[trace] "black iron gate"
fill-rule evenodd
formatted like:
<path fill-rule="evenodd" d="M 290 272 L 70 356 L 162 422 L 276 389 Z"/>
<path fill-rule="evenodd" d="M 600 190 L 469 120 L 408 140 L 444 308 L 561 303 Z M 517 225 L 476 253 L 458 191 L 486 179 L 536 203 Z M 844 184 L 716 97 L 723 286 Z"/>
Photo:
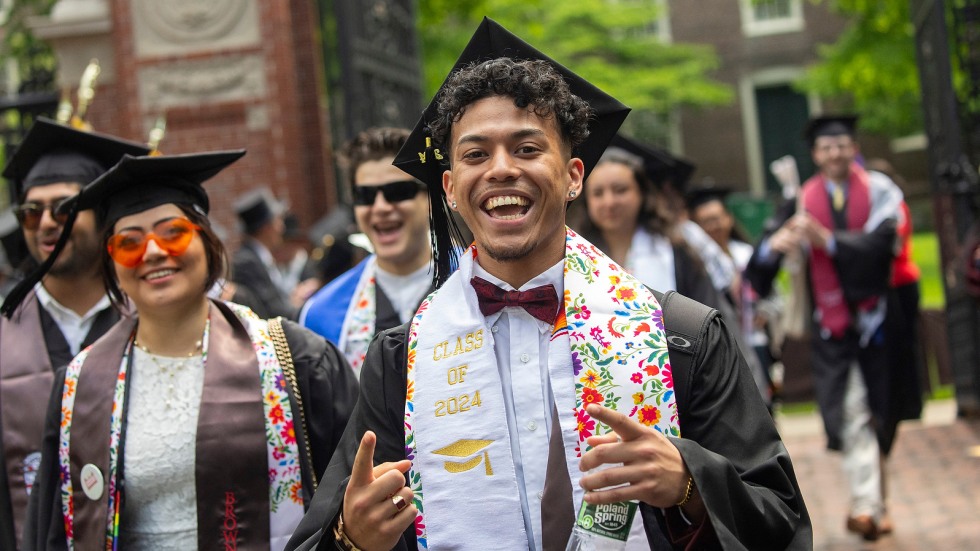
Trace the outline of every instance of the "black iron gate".
<path fill-rule="evenodd" d="M 916 33 L 916 45 L 929 154 L 930 173 L 946 294 L 946 329 L 958 406 L 961 415 L 980 415 L 980 309 L 974 299 L 965 293 L 962 250 L 965 238 L 977 219 L 976 202 L 979 191 L 977 165 L 980 155 L 980 107 L 976 93 L 980 86 L 980 0 L 955 0 L 950 6 L 942 0 L 909 0 Z M 970 93 L 957 95 L 953 87 L 950 45 L 969 82 Z M 952 24 L 952 33 L 948 33 L 947 16 Z"/>

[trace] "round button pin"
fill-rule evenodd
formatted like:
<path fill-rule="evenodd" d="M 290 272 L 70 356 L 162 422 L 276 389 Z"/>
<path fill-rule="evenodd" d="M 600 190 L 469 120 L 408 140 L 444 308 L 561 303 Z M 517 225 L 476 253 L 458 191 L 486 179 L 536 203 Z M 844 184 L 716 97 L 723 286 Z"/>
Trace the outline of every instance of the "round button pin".
<path fill-rule="evenodd" d="M 81 483 L 84 494 L 90 499 L 94 501 L 98 500 L 102 497 L 104 488 L 104 478 L 99 468 L 93 464 L 85 464 L 81 470 Z"/>

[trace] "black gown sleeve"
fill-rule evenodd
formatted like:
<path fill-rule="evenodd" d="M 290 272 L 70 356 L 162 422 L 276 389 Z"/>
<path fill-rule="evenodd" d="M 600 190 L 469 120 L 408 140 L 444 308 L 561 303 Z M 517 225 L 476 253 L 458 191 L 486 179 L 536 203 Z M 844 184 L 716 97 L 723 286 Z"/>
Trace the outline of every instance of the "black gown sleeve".
<path fill-rule="evenodd" d="M 896 252 L 896 221 L 889 218 L 869 233 L 861 230 L 847 231 L 833 231 L 837 249 L 834 262 L 845 297 L 849 302 L 854 303 L 870 297 L 879 296 L 886 293 L 889 288 L 892 262 Z"/>
<path fill-rule="evenodd" d="M 375 465 L 405 459 L 404 436 L 405 372 L 405 348 L 407 325 L 403 325 L 378 334 L 369 347 L 361 370 L 359 398 L 339 444 L 323 476 L 309 509 L 286 546 L 286 550 L 335 550 L 332 528 L 341 509 L 346 487 L 361 437 L 368 429 L 376 433 L 377 439 L 374 460 Z M 416 548 L 414 524 L 405 531 L 405 536 L 394 549 L 403 550 Z"/>
<path fill-rule="evenodd" d="M 791 199 L 783 202 L 776 213 L 766 221 L 763 233 L 743 273 L 743 278 L 748 281 L 759 296 L 767 296 L 772 292 L 773 282 L 781 266 L 783 255 L 774 251 L 768 251 L 769 255 L 765 257 L 760 254 L 762 243 L 767 240 L 787 221 L 796 213 L 796 199 Z"/>
<path fill-rule="evenodd" d="M 673 439 L 694 479 L 710 518 L 711 529 L 702 533 L 718 542 L 690 541 L 687 548 L 713 548 L 720 544 L 722 549 L 812 549 L 812 528 L 789 455 L 780 438 L 774 423 L 759 396 L 747 366 L 722 319 L 715 314 L 701 334 L 689 373 L 674 373 L 682 438 Z M 663 518 L 659 510 L 643 505 L 646 516 L 652 513 Z"/>
<path fill-rule="evenodd" d="M 283 326 L 293 359 L 304 413 L 301 418 L 295 396 L 291 402 L 296 427 L 305 418 L 306 430 L 297 430 L 301 447 L 300 453 L 305 457 L 307 451 L 303 448 L 308 436 L 312 458 L 312 465 L 318 480 L 322 475 L 336 449 L 356 403 L 358 392 L 358 384 L 355 376 L 344 357 L 334 345 L 319 335 L 293 322 L 284 320 Z M 307 503 L 312 496 L 312 478 L 306 467 L 308 463 L 304 461 L 303 484 L 310 494 L 305 496 Z"/>
<path fill-rule="evenodd" d="M 42 457 L 30 498 L 24 531 L 22 544 L 24 551 L 58 551 L 67 549 L 67 540 L 65 535 L 61 501 L 58 448 L 59 446 L 62 396 L 66 367 L 56 370 L 48 405 L 41 450 Z"/>

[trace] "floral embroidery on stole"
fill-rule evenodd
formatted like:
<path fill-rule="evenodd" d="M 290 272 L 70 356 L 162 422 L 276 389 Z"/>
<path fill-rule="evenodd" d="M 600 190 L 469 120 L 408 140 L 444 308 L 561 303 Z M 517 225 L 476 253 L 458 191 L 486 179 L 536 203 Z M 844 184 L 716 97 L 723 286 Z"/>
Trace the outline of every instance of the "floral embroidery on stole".
<path fill-rule="evenodd" d="M 271 538 L 286 539 L 292 533 L 304 513 L 302 493 L 301 466 L 292 412 L 284 374 L 268 332 L 268 324 L 246 307 L 227 303 L 246 328 L 258 361 L 263 406 L 265 414 L 266 440 L 268 462 Z M 70 443 L 72 420 L 79 375 L 92 347 L 90 346 L 75 357 L 66 370 L 62 399 L 59 451 L 62 509 L 66 536 L 69 550 L 74 549 L 73 519 L 74 515 L 73 483 L 70 468 Z M 127 374 L 133 339 L 131 335 L 123 353 L 113 394 L 112 414 L 110 419 L 109 466 L 106 478 L 109 504 L 106 514 L 106 549 L 114 549 L 117 543 L 120 515 L 117 490 L 118 478 L 120 437 L 123 423 Z M 210 319 L 203 335 L 203 361 L 207 363 Z"/>
<path fill-rule="evenodd" d="M 568 369 L 574 377 L 574 389 L 553 388 L 559 413 L 567 464 L 573 465 L 587 436 L 609 433 L 609 427 L 588 416 L 584 408 L 592 402 L 623 412 L 642 424 L 672 437 L 680 434 L 662 310 L 653 293 L 590 243 L 569 229 L 566 236 L 566 253 L 564 275 L 564 305 L 551 337 L 553 346 L 549 354 L 549 371 Z M 478 432 L 483 425 L 488 434 L 501 428 L 479 424 L 494 412 L 484 411 L 472 420 L 470 434 L 453 434 L 466 437 L 453 445 L 459 449 L 431 449 L 435 442 L 420 442 L 419 433 L 426 423 L 433 423 L 440 406 L 416 401 L 423 380 L 433 384 L 445 378 L 435 365 L 441 350 L 430 352 L 431 344 L 420 346 L 420 325 L 427 320 L 427 330 L 437 330 L 448 303 L 438 300 L 440 292 L 452 302 L 453 318 L 466 316 L 458 311 L 476 308 L 475 294 L 468 283 L 476 251 L 475 247 L 462 259 L 460 268 L 441 289 L 424 300 L 411 323 L 407 347 L 407 381 L 405 415 L 406 457 L 414 462 L 408 477 L 419 513 L 415 523 L 419 548 L 430 548 L 430 532 L 447 532 L 446 526 L 427 525 L 423 478 L 443 480 L 446 475 L 421 454 L 462 455 L 473 447 L 470 460 L 459 463 L 444 462 L 449 473 L 466 470 L 500 478 L 492 485 L 514 485 L 512 457 L 507 453 L 496 453 L 491 469 L 489 456 L 484 455 L 483 463 L 477 463 L 482 452 L 474 447 L 496 440 Z M 469 362 L 471 372 L 476 373 L 476 364 L 487 361 L 478 354 L 494 355 L 491 347 L 462 356 L 457 363 Z M 570 469 L 575 498 L 581 500 L 578 469 Z M 462 482 L 452 490 L 461 496 L 469 495 L 473 488 Z M 492 346 L 492 335 L 485 331 L 487 340 Z M 570 352 L 560 352 L 566 341 Z M 450 330 L 443 338 L 456 338 Z M 525 536 L 521 523 L 518 538 Z M 426 474 L 424 465 L 434 470 Z M 509 443 L 500 443 L 509 451 Z"/>

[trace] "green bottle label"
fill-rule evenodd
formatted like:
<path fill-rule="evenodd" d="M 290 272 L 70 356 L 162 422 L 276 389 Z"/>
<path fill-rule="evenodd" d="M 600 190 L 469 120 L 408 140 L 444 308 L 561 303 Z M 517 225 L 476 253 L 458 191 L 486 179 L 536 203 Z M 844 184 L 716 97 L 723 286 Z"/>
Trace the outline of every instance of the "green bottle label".
<path fill-rule="evenodd" d="M 629 535 L 633 519 L 638 506 L 637 502 L 623 502 L 599 505 L 592 505 L 583 501 L 576 524 L 589 533 L 615 540 L 625 542 Z"/>

